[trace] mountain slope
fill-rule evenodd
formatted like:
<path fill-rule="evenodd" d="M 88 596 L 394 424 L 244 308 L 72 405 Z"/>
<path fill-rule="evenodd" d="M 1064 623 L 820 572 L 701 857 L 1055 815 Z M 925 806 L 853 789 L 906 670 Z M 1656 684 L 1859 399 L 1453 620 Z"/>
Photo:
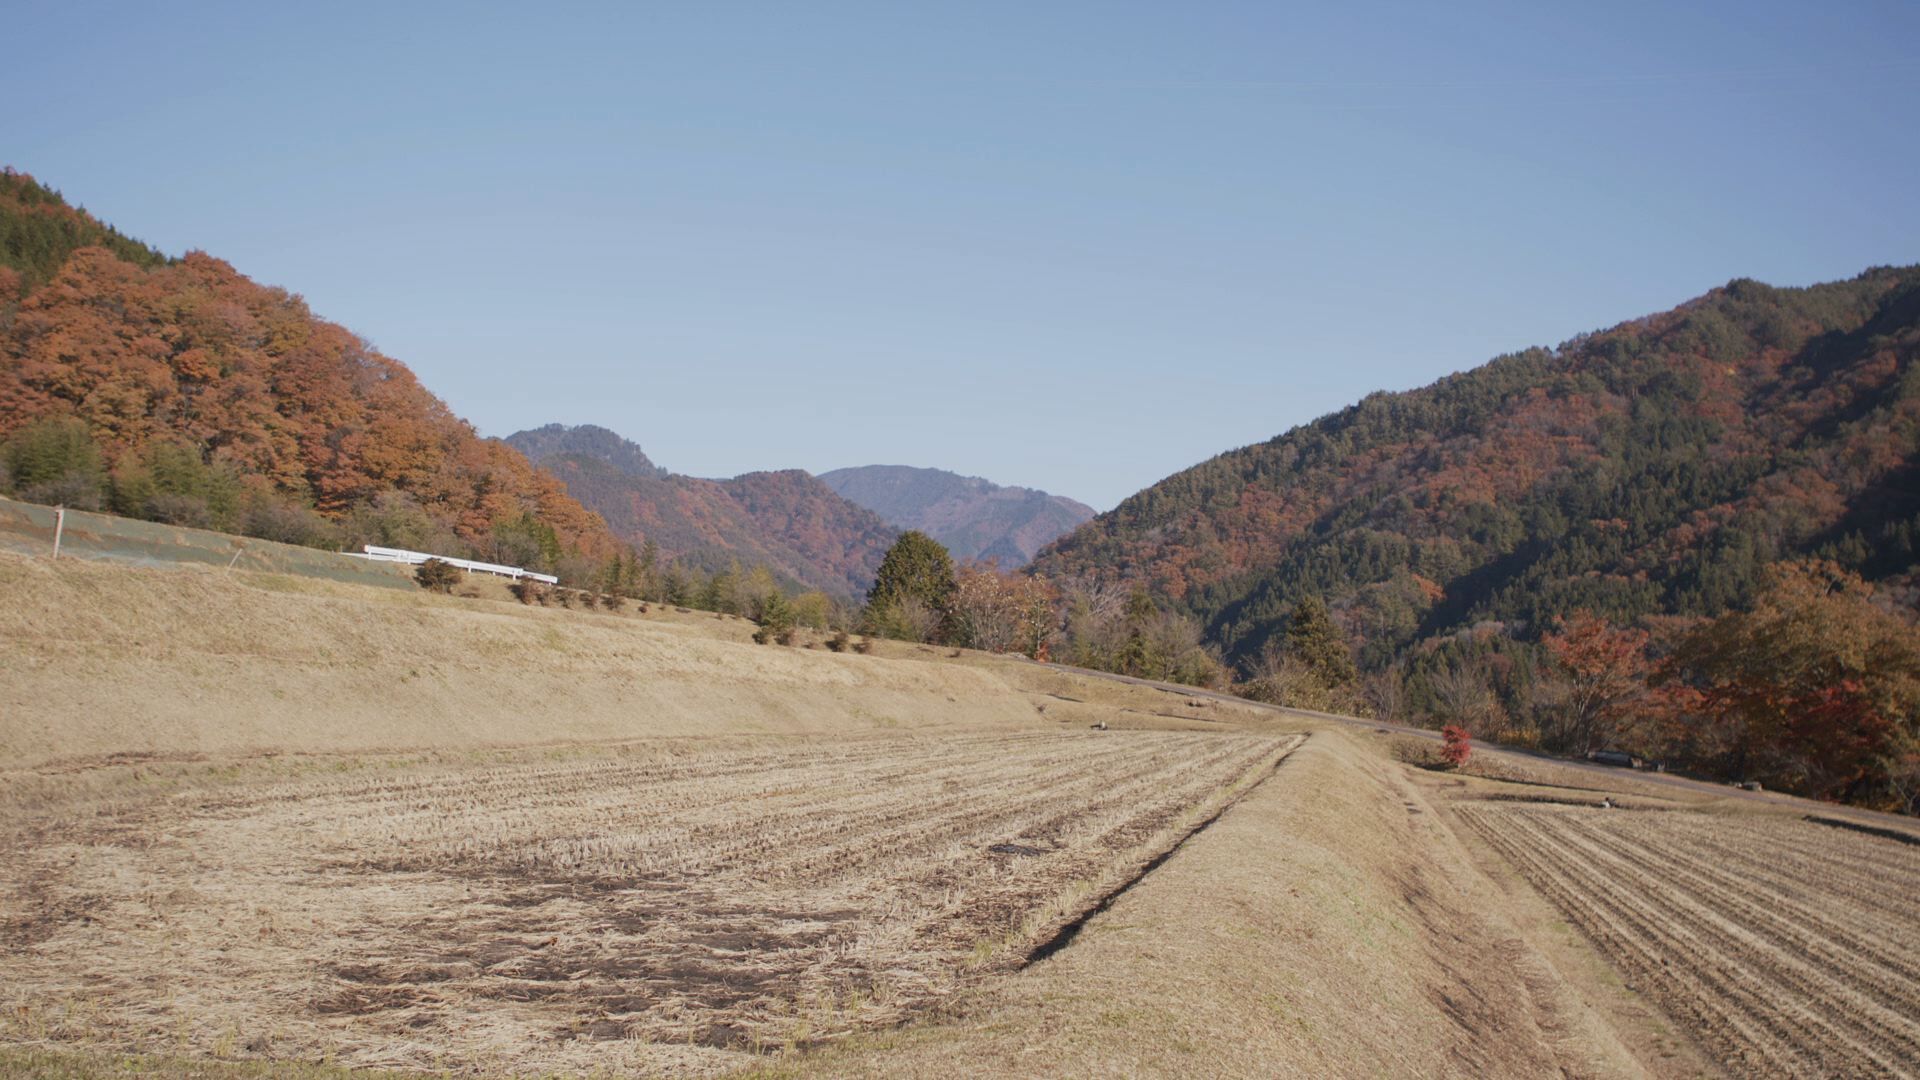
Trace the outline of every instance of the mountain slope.
<path fill-rule="evenodd" d="M 895 527 L 923 531 L 946 546 L 959 559 L 995 559 L 1007 569 L 1026 564 L 1044 545 L 1094 517 L 1094 510 L 1078 502 L 1034 489 L 1007 487 L 937 469 L 877 465 L 834 470 L 820 475 L 819 479 L 847 499 L 870 510 Z"/>
<path fill-rule="evenodd" d="M 790 581 L 849 599 L 864 594 L 895 532 L 874 514 L 846 500 L 804 471 L 755 472 L 724 481 L 676 475 L 654 466 L 637 445 L 602 427 L 552 425 L 511 435 L 506 441 L 564 479 L 570 492 L 606 519 L 616 535 L 636 545 L 651 540 L 666 554 L 712 571 L 735 561 L 762 564 Z"/>
<path fill-rule="evenodd" d="M 125 238 L 22 174 L 6 171 L 0 181 L 0 439 L 30 427 L 38 443 L 14 457 L 58 476 L 13 475 L 8 482 L 78 505 L 106 504 L 117 512 L 325 545 L 371 540 L 527 563 L 557 564 L 568 552 L 595 559 L 616 549 L 606 525 L 513 449 L 479 436 L 403 366 L 336 324 L 316 318 L 297 295 L 249 281 L 228 264 L 198 251 L 175 261 Z"/>
<path fill-rule="evenodd" d="M 505 440 L 534 462 L 569 454 L 581 454 L 606 463 L 625 475 L 637 477 L 664 477 L 671 474 L 652 462 L 639 445 L 607 429 L 589 425 L 571 427 L 556 423 L 518 432 Z"/>
<path fill-rule="evenodd" d="M 1382 393 L 1259 445 L 1231 451 L 1152 486 L 1044 551 L 1035 565 L 1049 575 L 1141 582 L 1173 606 L 1204 619 L 1210 637 L 1239 660 L 1258 652 L 1303 595 L 1326 595 L 1375 668 L 1404 650 L 1474 628 L 1527 638 L 1554 616 L 1584 607 L 1620 621 L 1662 614 L 1714 614 L 1748 601 L 1771 561 L 1810 553 L 1836 559 L 1911 596 L 1920 518 L 1920 267 L 1872 270 L 1850 281 L 1789 290 L 1742 279 L 1676 309 L 1545 349 L 1527 350 L 1408 393 Z"/>

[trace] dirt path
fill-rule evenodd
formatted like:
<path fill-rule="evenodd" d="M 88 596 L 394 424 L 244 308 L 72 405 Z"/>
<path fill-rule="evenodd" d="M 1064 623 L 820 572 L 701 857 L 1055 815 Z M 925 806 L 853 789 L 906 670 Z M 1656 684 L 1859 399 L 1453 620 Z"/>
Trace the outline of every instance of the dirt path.
<path fill-rule="evenodd" d="M 797 1060 L 778 1060 L 751 1075 L 768 1077 L 1133 1076 L 1204 1077 L 1638 1077 L 1645 1073 L 1472 888 L 1420 792 L 1406 785 L 1397 771 L 1336 732 L 1313 736 L 1265 783 L 1089 923 L 1069 948 L 956 1004 L 950 1019 L 852 1041 Z"/>

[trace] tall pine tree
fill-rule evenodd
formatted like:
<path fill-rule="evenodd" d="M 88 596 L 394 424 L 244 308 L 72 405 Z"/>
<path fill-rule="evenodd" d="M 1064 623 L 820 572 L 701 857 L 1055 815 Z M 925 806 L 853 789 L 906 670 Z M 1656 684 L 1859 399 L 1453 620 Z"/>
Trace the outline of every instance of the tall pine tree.
<path fill-rule="evenodd" d="M 1317 596 L 1308 596 L 1295 605 L 1286 634 L 1288 650 L 1306 664 L 1311 673 L 1330 689 L 1350 687 L 1357 681 L 1357 672 L 1348 643 L 1333 622 L 1327 604 Z"/>
<path fill-rule="evenodd" d="M 939 637 L 950 614 L 956 581 L 952 558 L 945 547 L 922 531 L 910 530 L 900 535 L 884 557 L 868 595 L 867 626 L 890 636 L 917 637 Z M 933 625 L 913 628 L 911 632 L 898 632 L 894 625 L 905 611 L 933 621 Z"/>

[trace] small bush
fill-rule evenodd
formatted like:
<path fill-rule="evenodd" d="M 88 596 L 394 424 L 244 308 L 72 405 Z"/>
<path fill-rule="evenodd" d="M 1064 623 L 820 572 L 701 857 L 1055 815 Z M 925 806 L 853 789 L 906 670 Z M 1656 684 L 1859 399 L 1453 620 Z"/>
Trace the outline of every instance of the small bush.
<path fill-rule="evenodd" d="M 863 638 L 851 646 L 856 653 L 865 654 L 870 654 L 873 648 L 873 641 L 869 638 Z"/>
<path fill-rule="evenodd" d="M 616 593 L 607 593 L 599 595 L 599 603 L 602 609 L 610 611 L 619 611 L 625 606 L 625 599 Z"/>
<path fill-rule="evenodd" d="M 850 635 L 844 630 L 838 630 L 826 643 L 826 647 L 831 651 L 836 653 L 845 652 L 851 642 Z"/>
<path fill-rule="evenodd" d="M 455 585 L 459 583 L 462 577 L 461 571 L 450 563 L 440 559 L 429 559 L 417 567 L 414 576 L 421 587 L 431 592 L 446 594 L 450 593 Z"/>
<path fill-rule="evenodd" d="M 341 529 L 308 507 L 266 496 L 258 496 L 248 503 L 240 529 L 248 535 L 273 541 L 336 551 L 342 543 Z"/>
<path fill-rule="evenodd" d="M 1471 741 L 1467 730 L 1457 725 L 1446 725 L 1442 730 L 1442 743 L 1441 756 L 1450 767 L 1457 768 L 1464 766 L 1471 756 Z"/>

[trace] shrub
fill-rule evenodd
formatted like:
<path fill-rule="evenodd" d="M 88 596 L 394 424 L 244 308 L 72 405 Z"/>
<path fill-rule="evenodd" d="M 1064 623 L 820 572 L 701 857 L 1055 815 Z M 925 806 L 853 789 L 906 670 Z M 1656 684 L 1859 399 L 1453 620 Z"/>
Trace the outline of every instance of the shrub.
<path fill-rule="evenodd" d="M 196 495 L 171 492 L 160 492 L 153 495 L 147 500 L 143 509 L 145 517 L 164 524 L 196 528 L 211 528 L 215 523 L 213 513 L 206 499 Z"/>
<path fill-rule="evenodd" d="M 278 542 L 330 550 L 340 548 L 343 535 L 337 526 L 308 507 L 268 496 L 256 496 L 247 504 L 241 530 L 251 536 Z"/>
<path fill-rule="evenodd" d="M 792 608 L 780 593 L 774 592 L 765 598 L 761 605 L 760 626 L 754 636 L 755 642 L 765 643 L 769 640 L 785 645 L 790 645 L 794 638 L 795 625 Z"/>
<path fill-rule="evenodd" d="M 63 505 L 78 509 L 99 509 L 105 477 L 101 456 L 86 423 L 76 418 L 47 417 L 21 427 L 0 444 L 0 456 L 14 490 L 24 501 Z"/>
<path fill-rule="evenodd" d="M 450 563 L 439 559 L 429 559 L 417 567 L 414 576 L 421 587 L 429 591 L 446 594 L 451 592 L 453 588 L 461 579 L 461 571 Z"/>
<path fill-rule="evenodd" d="M 753 641 L 758 644 L 765 644 L 774 643 L 785 646 L 789 646 L 793 644 L 795 633 L 794 628 L 777 626 L 772 624 L 758 626 L 753 635 Z"/>
<path fill-rule="evenodd" d="M 856 653 L 864 654 L 868 654 L 872 652 L 873 646 L 873 641 L 869 638 L 863 638 L 851 646 Z"/>
<path fill-rule="evenodd" d="M 1466 764 L 1471 754 L 1471 743 L 1468 731 L 1457 725 L 1449 724 L 1442 728 L 1442 743 L 1441 756 L 1452 768 L 1458 768 Z"/>
<path fill-rule="evenodd" d="M 850 636 L 844 629 L 836 632 L 825 644 L 828 649 L 836 653 L 844 652 L 849 646 L 851 642 Z"/>
<path fill-rule="evenodd" d="M 906 595 L 896 599 L 869 605 L 866 615 L 866 629 L 869 633 L 898 640 L 919 643 L 930 641 L 938 636 L 944 617 L 941 611 L 929 605 L 917 596 Z"/>
<path fill-rule="evenodd" d="M 538 603 L 544 606 L 547 602 L 548 590 L 543 583 L 525 578 L 513 580 L 508 587 L 511 594 L 524 605 Z"/>
<path fill-rule="evenodd" d="M 103 506 L 98 483 L 83 472 L 76 471 L 62 475 L 44 483 L 33 485 L 20 485 L 18 490 L 21 500 L 79 510 L 100 510 Z"/>
<path fill-rule="evenodd" d="M 625 602 L 623 597 L 616 593 L 604 593 L 599 596 L 599 604 L 603 609 L 611 611 L 620 611 L 624 606 Z"/>

